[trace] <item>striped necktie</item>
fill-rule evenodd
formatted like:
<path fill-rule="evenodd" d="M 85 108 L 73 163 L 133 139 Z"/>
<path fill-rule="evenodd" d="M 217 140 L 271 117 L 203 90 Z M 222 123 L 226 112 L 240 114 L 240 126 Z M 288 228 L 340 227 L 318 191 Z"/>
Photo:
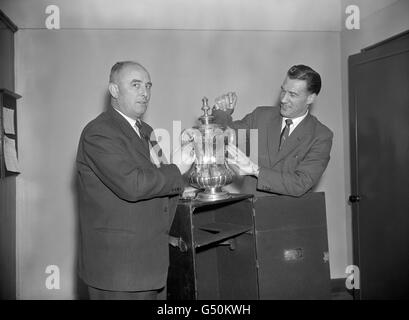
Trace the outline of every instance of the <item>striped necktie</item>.
<path fill-rule="evenodd" d="M 285 120 L 286 124 L 281 133 L 280 138 L 280 143 L 279 150 L 281 150 L 281 149 L 289 135 L 290 129 L 290 127 L 293 123 L 291 119 L 287 119 Z"/>
<path fill-rule="evenodd" d="M 136 120 L 135 125 L 138 129 L 140 136 L 140 137 L 146 144 L 150 152 L 151 161 L 157 166 L 159 167 L 161 163 L 166 164 L 167 164 L 167 161 L 157 141 L 153 140 L 150 140 L 150 136 L 143 126 L 141 121 Z"/>
<path fill-rule="evenodd" d="M 136 119 L 135 126 L 138 130 L 140 136 L 142 140 L 143 140 L 147 143 L 149 143 L 149 136 L 146 131 L 142 125 L 142 122 Z"/>

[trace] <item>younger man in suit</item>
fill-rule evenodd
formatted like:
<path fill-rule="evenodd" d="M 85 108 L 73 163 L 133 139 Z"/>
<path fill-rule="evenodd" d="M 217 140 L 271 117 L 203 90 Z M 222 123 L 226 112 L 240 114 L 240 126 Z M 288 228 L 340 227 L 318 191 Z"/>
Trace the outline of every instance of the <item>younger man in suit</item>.
<path fill-rule="evenodd" d="M 231 116 L 238 97 L 233 93 L 229 93 L 217 98 L 213 113 L 217 123 L 237 129 L 258 129 L 258 163 L 254 163 L 239 149 L 230 145 L 228 149 L 231 157 L 230 162 L 231 167 L 239 174 L 245 176 L 240 187 L 241 192 L 263 196 L 273 193 L 294 196 L 301 196 L 312 189 L 318 182 L 326 168 L 329 160 L 333 137 L 333 133 L 315 117 L 309 113 L 309 106 L 313 103 L 321 88 L 321 77 L 317 72 L 305 65 L 295 65 L 288 70 L 286 77 L 281 87 L 280 102 L 280 107 L 259 107 L 242 119 L 233 122 Z"/>

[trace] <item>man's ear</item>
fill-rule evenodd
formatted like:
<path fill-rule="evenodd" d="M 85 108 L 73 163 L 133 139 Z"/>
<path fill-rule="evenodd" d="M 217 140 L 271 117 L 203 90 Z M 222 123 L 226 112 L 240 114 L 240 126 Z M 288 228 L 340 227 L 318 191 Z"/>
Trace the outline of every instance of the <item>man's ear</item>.
<path fill-rule="evenodd" d="M 108 88 L 110 93 L 113 98 L 118 98 L 119 93 L 119 89 L 117 84 L 113 83 L 109 83 L 109 84 Z"/>
<path fill-rule="evenodd" d="M 309 95 L 307 99 L 307 104 L 309 105 L 313 103 L 314 103 L 315 100 L 317 96 L 315 93 L 313 93 Z"/>

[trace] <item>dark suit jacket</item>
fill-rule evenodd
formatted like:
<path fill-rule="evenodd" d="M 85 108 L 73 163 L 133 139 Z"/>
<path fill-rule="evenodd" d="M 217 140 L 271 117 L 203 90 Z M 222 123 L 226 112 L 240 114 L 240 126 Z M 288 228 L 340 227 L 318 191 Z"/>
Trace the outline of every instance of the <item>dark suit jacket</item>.
<path fill-rule="evenodd" d="M 176 209 L 177 195 L 183 191 L 183 181 L 179 169 L 173 164 L 157 167 L 151 163 L 149 151 L 146 142 L 142 141 L 126 120 L 111 107 L 107 112 L 101 114 L 84 128 L 80 140 L 76 159 L 79 197 L 79 220 L 80 224 L 79 245 L 79 275 L 88 285 L 102 289 L 120 291 L 137 291 L 157 289 L 165 286 L 169 261 L 168 254 L 168 231 Z M 150 133 L 153 129 L 143 122 L 143 124 Z"/>
<path fill-rule="evenodd" d="M 330 156 L 333 134 L 330 130 L 309 113 L 295 129 L 287 139 L 281 150 L 279 152 L 279 144 L 282 120 L 279 107 L 269 107 L 257 107 L 253 112 L 247 115 L 241 120 L 233 122 L 231 116 L 223 111 L 213 111 L 217 123 L 237 129 L 258 129 L 258 163 L 261 168 L 258 179 L 252 176 L 247 176 L 239 182 L 240 192 L 254 194 L 258 196 L 264 196 L 274 193 L 295 196 L 301 196 L 315 186 L 326 169 Z"/>

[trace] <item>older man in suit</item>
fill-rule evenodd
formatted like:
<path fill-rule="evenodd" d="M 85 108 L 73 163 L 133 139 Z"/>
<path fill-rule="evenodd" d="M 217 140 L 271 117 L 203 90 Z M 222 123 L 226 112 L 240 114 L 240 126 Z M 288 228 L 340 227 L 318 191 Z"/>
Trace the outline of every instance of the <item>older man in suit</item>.
<path fill-rule="evenodd" d="M 183 190 L 182 174 L 188 170 L 193 160 L 191 153 L 192 147 L 188 145 L 182 151 L 182 158 L 186 161 L 176 164 L 163 164 L 155 151 L 151 127 L 141 120 L 148 106 L 152 85 L 149 73 L 142 65 L 132 61 L 118 62 L 111 69 L 109 88 L 111 99 L 111 107 L 89 123 L 83 130 L 79 143 L 77 157 L 77 170 L 79 202 L 79 275 L 88 286 L 91 299 L 156 299 L 166 283 L 169 260 L 168 255 L 168 231 L 175 212 L 178 196 Z"/>
<path fill-rule="evenodd" d="M 315 100 L 321 89 L 321 77 L 317 72 L 305 65 L 297 65 L 290 68 L 281 87 L 280 102 L 280 107 L 259 107 L 239 121 L 232 121 L 231 115 L 237 100 L 235 93 L 229 93 L 217 98 L 213 113 L 218 123 L 237 129 L 258 129 L 258 163 L 253 162 L 240 150 L 233 146 L 229 146 L 230 160 L 231 167 L 239 174 L 245 176 L 239 187 L 241 192 L 264 196 L 273 193 L 294 196 L 301 196 L 312 189 L 316 185 L 326 168 L 330 158 L 333 135 L 331 131 L 309 112 L 309 107 Z"/>

